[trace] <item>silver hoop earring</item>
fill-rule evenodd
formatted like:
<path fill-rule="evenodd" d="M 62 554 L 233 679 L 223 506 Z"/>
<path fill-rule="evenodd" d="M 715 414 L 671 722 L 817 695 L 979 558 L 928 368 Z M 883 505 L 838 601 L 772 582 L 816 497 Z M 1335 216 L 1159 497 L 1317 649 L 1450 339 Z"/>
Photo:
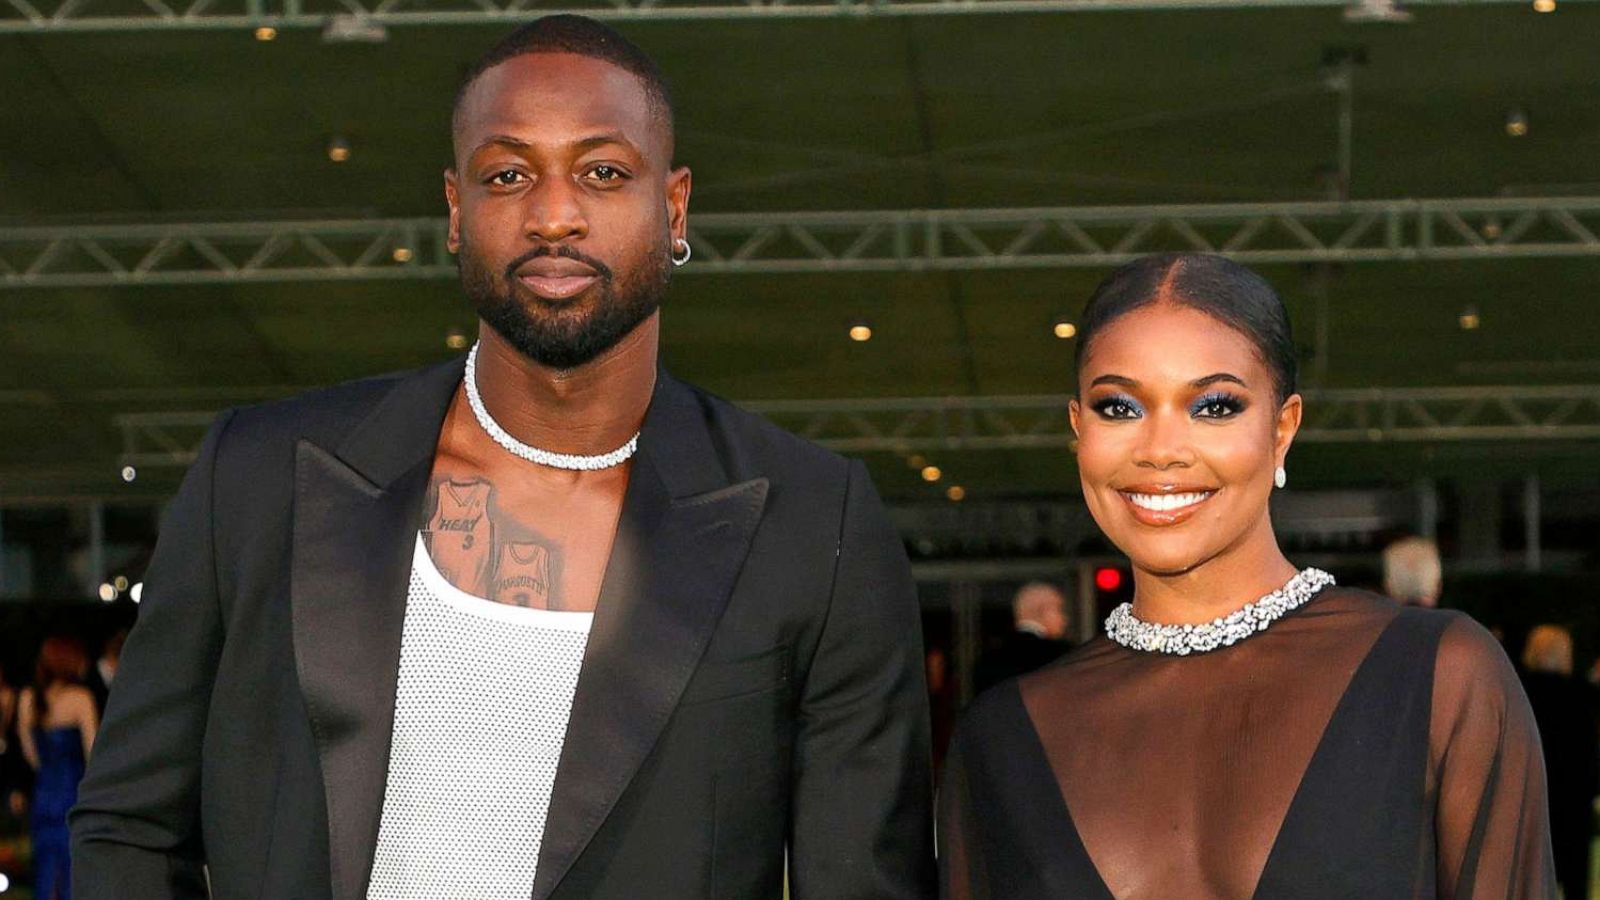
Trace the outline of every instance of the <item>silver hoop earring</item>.
<path fill-rule="evenodd" d="M 680 257 L 674 252 L 671 258 L 673 265 L 680 267 L 686 264 L 692 256 L 692 249 L 686 239 L 679 238 L 674 241 L 674 249 L 681 245 L 684 254 Z"/>
<path fill-rule="evenodd" d="M 1285 467 L 1280 466 L 1276 468 L 1274 475 L 1274 483 L 1277 488 L 1281 489 L 1286 486 L 1287 478 Z"/>

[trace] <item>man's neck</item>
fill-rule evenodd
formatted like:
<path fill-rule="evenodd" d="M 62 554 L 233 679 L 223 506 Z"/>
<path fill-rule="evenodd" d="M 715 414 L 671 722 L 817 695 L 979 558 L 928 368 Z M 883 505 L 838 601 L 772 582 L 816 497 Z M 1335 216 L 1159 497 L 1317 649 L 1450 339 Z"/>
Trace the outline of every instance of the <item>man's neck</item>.
<path fill-rule="evenodd" d="M 559 370 L 544 366 L 523 355 L 487 325 L 480 325 L 480 343 L 476 364 L 478 389 L 491 416 L 516 439 L 553 452 L 588 455 L 610 452 L 625 443 L 641 426 L 655 385 L 659 330 L 659 312 L 651 315 L 616 345 L 593 360 L 573 369 Z"/>

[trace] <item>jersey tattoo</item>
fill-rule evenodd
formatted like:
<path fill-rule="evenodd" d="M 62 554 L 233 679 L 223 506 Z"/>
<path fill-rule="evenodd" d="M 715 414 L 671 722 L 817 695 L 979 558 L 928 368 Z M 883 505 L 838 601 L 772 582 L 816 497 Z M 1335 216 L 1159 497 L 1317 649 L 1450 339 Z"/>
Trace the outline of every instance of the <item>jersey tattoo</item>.
<path fill-rule="evenodd" d="M 530 608 L 551 608 L 551 591 L 550 554 L 545 547 L 535 543 L 507 543 L 501 545 L 498 564 L 495 574 L 493 599 L 498 602 Z"/>
<path fill-rule="evenodd" d="M 428 549 L 437 569 L 451 583 L 471 594 L 485 597 L 494 558 L 494 533 L 488 507 L 492 486 L 485 481 L 459 482 L 445 480 L 438 484 L 436 507 L 427 524 Z"/>

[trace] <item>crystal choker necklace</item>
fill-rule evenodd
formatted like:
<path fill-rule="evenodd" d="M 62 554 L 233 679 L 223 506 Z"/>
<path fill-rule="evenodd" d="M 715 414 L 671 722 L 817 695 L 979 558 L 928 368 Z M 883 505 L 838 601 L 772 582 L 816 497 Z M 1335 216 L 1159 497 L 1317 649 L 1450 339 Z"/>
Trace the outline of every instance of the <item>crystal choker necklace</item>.
<path fill-rule="evenodd" d="M 1131 603 L 1123 603 L 1112 612 L 1105 622 L 1107 636 L 1113 641 L 1131 650 L 1178 655 L 1206 652 L 1231 645 L 1252 635 L 1263 631 L 1287 613 L 1305 604 L 1324 588 L 1336 583 L 1332 575 L 1317 568 L 1306 568 L 1298 573 L 1282 587 L 1228 615 L 1198 625 L 1166 625 L 1144 622 L 1134 616 Z"/>
<path fill-rule="evenodd" d="M 601 455 L 577 455 L 552 452 L 523 443 L 504 430 L 489 414 L 478 391 L 476 383 L 476 361 L 479 345 L 475 342 L 466 359 L 464 385 L 469 404 L 478 423 L 494 441 L 509 452 L 525 460 L 550 467 L 568 470 L 591 471 L 613 467 L 627 460 L 635 453 L 640 433 L 636 432 L 622 447 Z"/>

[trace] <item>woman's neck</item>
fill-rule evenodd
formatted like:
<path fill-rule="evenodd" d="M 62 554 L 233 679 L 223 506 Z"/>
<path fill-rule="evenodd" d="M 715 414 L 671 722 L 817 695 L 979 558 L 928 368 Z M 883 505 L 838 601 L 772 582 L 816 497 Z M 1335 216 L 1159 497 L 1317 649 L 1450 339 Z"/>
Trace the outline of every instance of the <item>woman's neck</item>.
<path fill-rule="evenodd" d="M 1160 573 L 1134 567 L 1134 614 L 1142 621 L 1164 624 L 1200 624 L 1228 614 L 1280 588 L 1299 571 L 1279 549 L 1268 519 L 1264 515 L 1261 523 L 1234 545 L 1182 572 Z"/>

